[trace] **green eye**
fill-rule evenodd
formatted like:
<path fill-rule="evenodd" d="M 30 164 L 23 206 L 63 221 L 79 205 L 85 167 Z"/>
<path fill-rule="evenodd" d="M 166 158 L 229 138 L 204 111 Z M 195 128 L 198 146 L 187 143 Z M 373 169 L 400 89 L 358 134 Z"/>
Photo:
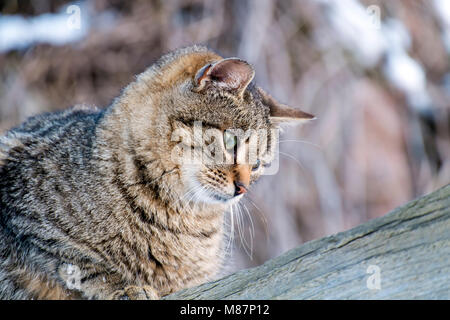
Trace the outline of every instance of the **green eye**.
<path fill-rule="evenodd" d="M 259 159 L 258 158 L 256 162 L 252 167 L 252 171 L 254 171 L 258 170 L 259 166 L 260 168 L 260 164 L 261 164 Z"/>
<path fill-rule="evenodd" d="M 231 133 L 227 131 L 225 131 L 224 134 L 224 144 L 226 149 L 229 150 L 233 149 L 236 145 L 237 144 L 237 140 L 236 136 Z"/>

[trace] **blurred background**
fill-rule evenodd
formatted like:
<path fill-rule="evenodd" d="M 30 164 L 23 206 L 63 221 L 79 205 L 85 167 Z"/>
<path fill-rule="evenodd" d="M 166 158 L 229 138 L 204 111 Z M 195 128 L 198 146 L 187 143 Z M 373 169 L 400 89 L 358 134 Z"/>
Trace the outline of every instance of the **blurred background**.
<path fill-rule="evenodd" d="M 228 271 L 257 265 L 307 241 L 348 229 L 382 215 L 416 197 L 450 183 L 450 0 L 299 0 L 129 1 L 121 0 L 71 1 L 50 0 L 34 1 L 2 0 L 0 7 L 0 134 L 37 113 L 63 109 L 81 102 L 105 108 L 137 74 L 143 71 L 162 54 L 178 47 L 202 43 L 225 57 L 235 56 L 245 59 L 255 66 L 257 82 L 279 100 L 315 114 L 318 119 L 300 128 L 288 128 L 280 139 L 280 169 L 277 175 L 263 177 L 251 191 L 239 220 L 235 219 L 236 234 Z"/>

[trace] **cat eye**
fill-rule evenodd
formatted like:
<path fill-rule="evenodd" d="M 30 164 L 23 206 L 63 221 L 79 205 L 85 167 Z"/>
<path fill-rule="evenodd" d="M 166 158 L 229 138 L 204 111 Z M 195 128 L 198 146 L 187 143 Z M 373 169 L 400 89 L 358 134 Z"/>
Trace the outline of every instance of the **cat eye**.
<path fill-rule="evenodd" d="M 256 162 L 252 167 L 252 171 L 255 171 L 259 169 L 260 165 L 261 164 L 259 159 L 258 158 Z"/>
<path fill-rule="evenodd" d="M 237 137 L 231 133 L 227 131 L 225 131 L 224 134 L 224 143 L 225 147 L 227 150 L 231 150 L 236 146 L 237 142 Z"/>

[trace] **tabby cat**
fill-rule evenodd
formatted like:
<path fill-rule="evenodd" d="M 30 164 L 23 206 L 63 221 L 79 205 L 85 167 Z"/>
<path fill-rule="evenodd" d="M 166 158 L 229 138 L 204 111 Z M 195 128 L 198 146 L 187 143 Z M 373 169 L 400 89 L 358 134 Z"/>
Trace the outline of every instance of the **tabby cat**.
<path fill-rule="evenodd" d="M 183 146 L 198 152 L 198 141 L 182 142 L 172 133 L 192 134 L 196 123 L 201 123 L 203 130 L 209 130 L 223 137 L 214 153 L 223 153 L 228 160 L 231 154 L 238 154 L 249 142 L 223 133 L 232 128 L 274 131 L 282 122 L 297 122 L 314 118 L 309 114 L 280 104 L 253 83 L 254 69 L 246 62 L 236 58 L 225 59 L 204 47 L 195 46 L 168 53 L 135 79 L 109 107 L 101 110 L 82 106 L 63 111 L 32 117 L 0 138 L 0 299 L 155 299 L 183 288 L 199 284 L 210 279 L 220 270 L 224 247 L 224 214 L 232 203 L 239 201 L 273 158 L 256 159 L 253 163 L 239 162 L 234 155 L 231 162 L 215 163 L 200 163 L 178 161 L 174 156 L 177 146 Z M 277 142 L 274 135 L 268 134 L 267 150 Z"/>

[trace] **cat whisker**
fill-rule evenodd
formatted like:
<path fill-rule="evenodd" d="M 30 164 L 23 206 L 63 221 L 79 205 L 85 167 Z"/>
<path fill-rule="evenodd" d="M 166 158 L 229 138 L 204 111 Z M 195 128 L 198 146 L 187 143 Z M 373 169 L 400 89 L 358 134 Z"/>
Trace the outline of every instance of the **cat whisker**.
<path fill-rule="evenodd" d="M 182 197 L 181 197 L 173 204 L 176 205 L 179 203 L 183 203 L 185 199 L 186 200 L 188 196 L 190 196 L 194 188 L 189 189 Z"/>
<path fill-rule="evenodd" d="M 252 239 L 255 235 L 255 229 L 251 214 L 250 213 L 250 212 L 247 207 L 246 207 L 244 203 L 241 204 L 245 211 L 249 219 L 250 223 L 251 230 L 250 228 L 251 233 L 250 234 Z"/>
<path fill-rule="evenodd" d="M 240 207 L 239 211 L 241 216 L 240 219 L 241 232 L 240 233 L 241 238 L 241 242 L 245 251 L 251 260 L 253 260 L 253 241 L 255 233 L 254 225 L 250 214 L 248 210 L 244 204 L 243 203 L 239 203 Z M 246 213 L 248 217 L 250 222 L 249 233 L 249 238 L 250 243 L 248 243 L 246 238 L 245 235 L 244 224 L 244 220 L 243 213 Z"/>
<path fill-rule="evenodd" d="M 300 167 L 302 172 L 305 173 L 305 169 L 306 170 L 304 166 L 303 166 L 299 160 L 292 155 L 284 152 L 279 151 L 279 154 L 282 155 L 283 155 L 295 161 Z"/>
<path fill-rule="evenodd" d="M 242 232 L 243 227 L 242 226 L 241 216 L 241 212 L 240 208 L 238 204 L 236 204 L 236 220 L 237 230 L 237 234 L 239 237 L 241 246 L 248 255 L 247 247 L 246 246 L 245 239 Z"/>
<path fill-rule="evenodd" d="M 229 235 L 229 239 L 226 249 L 225 247 L 225 252 L 229 252 L 230 256 L 232 254 L 234 238 L 234 213 L 233 211 L 234 205 L 231 205 L 230 208 L 230 214 L 231 224 L 230 222 L 231 229 Z"/>
<path fill-rule="evenodd" d="M 300 143 L 308 145 L 315 147 L 320 150 L 323 151 L 323 147 L 319 145 L 308 141 L 302 140 L 293 139 L 290 139 L 286 140 L 279 140 L 278 143 L 279 144 L 283 143 L 288 142 Z"/>
<path fill-rule="evenodd" d="M 267 219 L 264 214 L 262 210 L 258 207 L 250 197 L 246 197 L 245 199 L 249 201 L 256 209 L 261 221 L 263 224 L 266 238 L 268 239 L 268 233 L 269 235 L 268 228 L 268 224 Z"/>
<path fill-rule="evenodd" d="M 192 196 L 188 201 L 193 207 L 194 211 L 199 204 L 199 201 L 198 201 L 201 195 L 200 191 L 201 192 L 203 188 L 201 185 L 197 188 L 195 188 Z"/>
<path fill-rule="evenodd" d="M 194 208 L 189 208 L 189 205 L 192 204 L 191 201 L 195 196 L 197 191 L 202 187 L 200 186 L 196 186 L 192 188 L 191 188 L 178 200 L 177 200 L 175 204 L 181 203 L 183 209 L 187 209 L 190 213 L 192 209 L 196 209 Z"/>
<path fill-rule="evenodd" d="M 239 205 L 236 205 L 237 213 L 236 218 L 238 234 L 241 242 L 241 245 L 244 249 L 246 251 L 245 243 L 245 239 L 242 233 L 242 228 L 241 213 Z"/>

